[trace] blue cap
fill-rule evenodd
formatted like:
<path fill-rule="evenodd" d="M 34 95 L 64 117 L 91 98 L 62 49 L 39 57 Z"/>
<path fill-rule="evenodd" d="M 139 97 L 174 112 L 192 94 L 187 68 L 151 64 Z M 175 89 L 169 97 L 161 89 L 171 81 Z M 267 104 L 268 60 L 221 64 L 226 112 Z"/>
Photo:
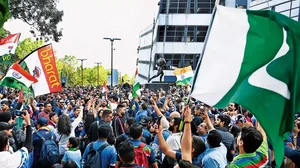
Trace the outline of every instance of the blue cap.
<path fill-rule="evenodd" d="M 42 125 L 40 126 L 44 126 L 47 125 L 48 121 L 46 118 L 42 117 L 41 117 L 37 120 L 37 124 Z"/>

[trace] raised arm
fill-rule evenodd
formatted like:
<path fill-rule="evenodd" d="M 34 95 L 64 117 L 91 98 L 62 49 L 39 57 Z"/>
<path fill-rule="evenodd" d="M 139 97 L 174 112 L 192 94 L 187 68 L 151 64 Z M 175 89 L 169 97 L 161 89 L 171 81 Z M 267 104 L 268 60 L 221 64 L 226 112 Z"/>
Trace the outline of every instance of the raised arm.
<path fill-rule="evenodd" d="M 187 161 L 192 162 L 192 157 L 191 153 L 192 149 L 192 139 L 191 126 L 192 118 L 191 113 L 191 109 L 187 106 L 184 111 L 184 121 L 185 123 L 183 135 L 181 142 L 181 148 L 182 156 L 182 160 L 186 160 Z"/>

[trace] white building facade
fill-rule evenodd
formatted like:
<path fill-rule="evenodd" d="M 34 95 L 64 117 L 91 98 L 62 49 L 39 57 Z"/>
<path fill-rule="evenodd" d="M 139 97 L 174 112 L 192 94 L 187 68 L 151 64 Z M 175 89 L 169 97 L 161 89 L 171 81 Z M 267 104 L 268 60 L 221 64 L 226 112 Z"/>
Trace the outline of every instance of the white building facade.
<path fill-rule="evenodd" d="M 215 0 L 160 0 L 159 5 L 159 13 L 153 24 L 149 26 L 140 33 L 140 44 L 139 48 L 138 71 L 139 81 L 143 84 L 148 83 L 148 79 L 157 73 L 157 68 L 155 65 L 157 59 L 162 55 L 163 55 L 170 69 L 164 71 L 163 82 L 175 82 L 176 78 L 173 73 L 174 68 L 179 67 L 185 67 L 191 65 L 193 69 L 195 69 L 203 48 L 205 38 L 211 18 L 211 14 L 215 4 Z M 159 77 L 157 77 L 151 81 L 159 81 Z"/>

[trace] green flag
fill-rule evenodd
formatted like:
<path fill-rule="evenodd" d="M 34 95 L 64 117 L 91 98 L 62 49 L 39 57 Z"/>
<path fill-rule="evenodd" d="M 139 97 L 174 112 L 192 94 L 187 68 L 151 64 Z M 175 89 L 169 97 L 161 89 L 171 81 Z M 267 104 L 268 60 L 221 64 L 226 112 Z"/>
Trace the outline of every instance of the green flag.
<path fill-rule="evenodd" d="M 294 116 L 295 112 L 300 112 L 300 30 L 300 23 L 293 20 L 287 17 L 272 11 L 252 11 L 240 9 L 229 8 L 218 6 L 215 15 L 207 42 L 201 65 L 197 68 L 192 90 L 191 96 L 210 105 L 215 107 L 224 108 L 230 102 L 235 102 L 241 105 L 253 113 L 264 129 L 273 146 L 275 152 L 276 164 L 281 165 L 284 155 L 284 140 L 293 128 Z"/>
<path fill-rule="evenodd" d="M 9 8 L 9 1 L 7 0 L 0 0 L 0 28 L 2 28 L 4 24 L 8 19 L 10 15 Z"/>
<path fill-rule="evenodd" d="M 137 82 L 133 85 L 132 92 L 132 97 L 136 97 L 140 95 L 141 94 L 140 91 L 140 84 L 141 83 Z"/>

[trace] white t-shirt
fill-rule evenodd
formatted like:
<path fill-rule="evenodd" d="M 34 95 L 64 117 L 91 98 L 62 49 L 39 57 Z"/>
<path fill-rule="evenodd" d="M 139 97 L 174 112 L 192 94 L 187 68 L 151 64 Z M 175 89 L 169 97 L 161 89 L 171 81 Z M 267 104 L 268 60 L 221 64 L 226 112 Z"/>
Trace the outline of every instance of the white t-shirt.
<path fill-rule="evenodd" d="M 22 148 L 14 153 L 11 153 L 7 151 L 0 152 L 0 162 L 1 168 L 21 168 L 26 162 L 28 158 L 28 152 L 27 148 L 23 147 Z"/>

